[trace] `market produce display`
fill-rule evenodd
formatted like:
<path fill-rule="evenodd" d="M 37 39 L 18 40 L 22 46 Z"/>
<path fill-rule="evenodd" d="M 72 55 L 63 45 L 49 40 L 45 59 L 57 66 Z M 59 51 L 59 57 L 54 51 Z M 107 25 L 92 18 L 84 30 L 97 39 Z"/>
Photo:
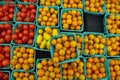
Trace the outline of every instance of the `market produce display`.
<path fill-rule="evenodd" d="M 104 54 L 104 50 L 105 46 L 104 43 L 105 45 L 105 39 L 104 35 L 97 33 L 99 34 L 95 33 L 97 34 L 92 33 L 94 34 L 90 33 L 84 33 L 84 54 L 86 55 L 91 54 L 89 55 L 94 55 L 99 54 L 100 55 Z"/>
<path fill-rule="evenodd" d="M 0 80 L 120 80 L 120 13 L 120 0 L 0 0 Z"/>

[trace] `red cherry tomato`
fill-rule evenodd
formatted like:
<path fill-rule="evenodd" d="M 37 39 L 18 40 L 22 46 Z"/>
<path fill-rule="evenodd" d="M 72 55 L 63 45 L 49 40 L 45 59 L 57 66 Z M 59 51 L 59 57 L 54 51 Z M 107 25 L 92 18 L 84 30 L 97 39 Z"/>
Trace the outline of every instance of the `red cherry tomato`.
<path fill-rule="evenodd" d="M 22 40 L 18 40 L 17 44 L 23 44 Z"/>
<path fill-rule="evenodd" d="M 4 59 L 2 62 L 3 67 L 4 66 L 8 66 L 10 64 L 10 60 L 8 59 Z"/>
<path fill-rule="evenodd" d="M 23 35 L 24 34 L 20 33 L 18 35 L 19 39 L 22 39 Z"/>
<path fill-rule="evenodd" d="M 34 30 L 35 29 L 35 25 L 34 24 L 30 24 L 29 26 L 30 30 Z"/>
<path fill-rule="evenodd" d="M 17 21 L 22 22 L 22 18 L 18 16 L 16 19 Z"/>
<path fill-rule="evenodd" d="M 17 5 L 18 9 L 22 9 L 24 7 L 23 4 L 19 4 Z"/>
<path fill-rule="evenodd" d="M 2 37 L 5 37 L 6 33 L 4 30 L 1 34 Z"/>
<path fill-rule="evenodd" d="M 0 38 L 0 44 L 4 44 L 5 42 L 4 38 Z"/>
<path fill-rule="evenodd" d="M 17 35 L 18 34 L 13 34 L 12 37 L 13 40 L 16 40 L 18 38 Z"/>
<path fill-rule="evenodd" d="M 6 42 L 9 43 L 11 40 L 11 35 L 9 34 L 8 33 L 5 37 Z"/>
<path fill-rule="evenodd" d="M 15 30 L 16 35 L 17 34 L 21 32 L 20 31 L 17 27 Z"/>
<path fill-rule="evenodd" d="M 30 32 L 29 34 L 30 38 L 33 38 L 34 36 L 34 32 Z"/>
<path fill-rule="evenodd" d="M 7 32 L 7 34 L 12 34 L 12 30 L 10 29 L 8 29 Z"/>
<path fill-rule="evenodd" d="M 33 44 L 33 40 L 31 38 L 28 42 L 29 45 L 32 45 Z"/>
<path fill-rule="evenodd" d="M 8 29 L 12 29 L 12 28 L 11 24 L 5 24 L 5 28 Z"/>
<path fill-rule="evenodd" d="M 10 53 L 5 53 L 5 58 L 9 59 L 10 57 Z"/>
<path fill-rule="evenodd" d="M 4 49 L 5 52 L 8 53 L 10 52 L 10 46 L 5 46 Z"/>
<path fill-rule="evenodd" d="M 5 56 L 1 53 L 0 54 L 0 61 L 4 60 Z"/>
<path fill-rule="evenodd" d="M 29 28 L 27 24 L 24 24 L 23 27 L 24 30 L 28 30 L 28 28 Z"/>
<path fill-rule="evenodd" d="M 27 36 L 29 35 L 29 31 L 28 30 L 24 30 L 23 33 L 26 37 Z"/>
<path fill-rule="evenodd" d="M 28 38 L 25 36 L 24 35 L 22 39 L 23 43 L 24 43 L 28 42 Z"/>
<path fill-rule="evenodd" d="M 8 80 L 9 76 L 7 72 L 3 77 L 4 80 Z"/>
<path fill-rule="evenodd" d="M 0 72 L 0 78 L 1 80 L 3 76 L 3 72 Z"/>

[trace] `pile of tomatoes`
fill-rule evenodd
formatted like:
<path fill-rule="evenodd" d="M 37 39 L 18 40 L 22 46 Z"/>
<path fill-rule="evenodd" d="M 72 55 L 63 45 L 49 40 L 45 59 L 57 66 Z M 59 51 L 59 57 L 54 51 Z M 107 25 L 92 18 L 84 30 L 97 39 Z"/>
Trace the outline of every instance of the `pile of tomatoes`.
<path fill-rule="evenodd" d="M 8 80 L 9 78 L 9 73 L 5 72 L 1 72 L 0 70 L 0 80 Z"/>
<path fill-rule="evenodd" d="M 13 3 L 9 3 L 9 4 L 0 5 L 0 21 L 4 22 L 7 21 L 12 21 L 14 16 L 14 4 Z"/>
<path fill-rule="evenodd" d="M 17 12 L 16 17 L 16 21 L 21 22 L 34 22 L 36 15 L 36 6 L 33 4 L 25 4 L 27 5 L 22 4 L 18 4 L 17 7 L 19 11 Z"/>
<path fill-rule="evenodd" d="M 0 24 L 0 44 L 10 43 L 12 35 L 12 25 L 8 23 L 6 24 Z"/>
<path fill-rule="evenodd" d="M 14 34 L 12 36 L 13 41 L 17 44 L 25 44 L 32 45 L 33 43 L 34 33 L 35 25 L 33 24 L 18 24 L 16 29 L 14 29 Z"/>
<path fill-rule="evenodd" d="M 0 46 L 0 68 L 9 66 L 10 62 L 10 46 Z M 1 80 L 1 79 L 0 78 L 0 80 Z"/>

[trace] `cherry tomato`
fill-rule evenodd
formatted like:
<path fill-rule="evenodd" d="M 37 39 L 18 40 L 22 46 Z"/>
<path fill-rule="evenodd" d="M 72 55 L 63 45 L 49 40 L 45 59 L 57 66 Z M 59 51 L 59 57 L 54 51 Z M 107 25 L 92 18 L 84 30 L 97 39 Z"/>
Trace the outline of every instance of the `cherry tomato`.
<path fill-rule="evenodd" d="M 12 30 L 10 29 L 8 29 L 7 32 L 7 34 L 12 34 Z"/>
<path fill-rule="evenodd" d="M 34 9 L 35 7 L 35 5 L 33 4 L 29 4 L 30 9 Z"/>
<path fill-rule="evenodd" d="M 17 34 L 21 32 L 20 31 L 17 27 L 15 30 L 16 35 Z"/>
<path fill-rule="evenodd" d="M 29 34 L 30 38 L 33 38 L 34 36 L 34 32 L 30 32 Z"/>
<path fill-rule="evenodd" d="M 23 4 L 19 4 L 17 5 L 18 9 L 22 9 L 24 7 Z"/>
<path fill-rule="evenodd" d="M 14 8 L 10 8 L 9 11 L 10 13 L 14 13 Z"/>
<path fill-rule="evenodd" d="M 0 38 L 0 44 L 4 44 L 5 42 L 4 38 Z"/>
<path fill-rule="evenodd" d="M 12 29 L 12 28 L 11 24 L 5 24 L 5 28 L 8 29 Z"/>
<path fill-rule="evenodd" d="M 4 49 L 5 52 L 8 53 L 10 52 L 10 46 L 5 46 Z"/>
<path fill-rule="evenodd" d="M 13 40 L 16 40 L 18 38 L 17 35 L 18 34 L 13 34 L 12 37 Z"/>
<path fill-rule="evenodd" d="M 19 39 L 22 39 L 23 35 L 24 34 L 20 33 L 18 35 Z"/>
<path fill-rule="evenodd" d="M 2 62 L 3 67 L 4 66 L 8 66 L 10 64 L 10 60 L 8 59 L 4 59 Z"/>
<path fill-rule="evenodd" d="M 1 19 L 4 15 L 4 13 L 2 12 L 0 12 L 0 17 Z"/>
<path fill-rule="evenodd" d="M 10 54 L 9 53 L 5 53 L 5 58 L 9 59 L 10 58 Z"/>
<path fill-rule="evenodd" d="M 5 56 L 1 53 L 0 54 L 0 61 L 4 60 Z"/>
<path fill-rule="evenodd" d="M 28 30 L 24 30 L 23 33 L 24 35 L 28 36 L 29 35 L 29 31 Z"/>
<path fill-rule="evenodd" d="M 16 43 L 21 44 L 23 43 L 22 40 L 17 40 L 19 41 Z"/>
<path fill-rule="evenodd" d="M 28 42 L 29 45 L 32 45 L 33 44 L 33 40 L 31 38 Z"/>
<path fill-rule="evenodd" d="M 9 43 L 11 40 L 11 35 L 9 34 L 8 33 L 5 37 L 6 42 Z"/>
<path fill-rule="evenodd" d="M 1 80 L 3 76 L 3 72 L 0 72 L 0 78 Z"/>
<path fill-rule="evenodd" d="M 8 80 L 9 76 L 7 72 L 3 77 L 4 80 Z"/>
<path fill-rule="evenodd" d="M 24 24 L 23 27 L 24 30 L 28 30 L 28 28 L 29 28 L 27 24 Z"/>
<path fill-rule="evenodd" d="M 18 16 L 16 19 L 17 21 L 22 22 L 22 18 Z"/>
<path fill-rule="evenodd" d="M 2 37 L 5 37 L 6 36 L 6 32 L 4 30 L 1 34 Z"/>
<path fill-rule="evenodd" d="M 30 24 L 29 26 L 30 30 L 34 30 L 35 29 L 35 25 L 34 24 Z"/>
<path fill-rule="evenodd" d="M 21 15 L 20 15 L 23 20 L 26 16 L 27 15 L 23 12 L 21 12 Z"/>
<path fill-rule="evenodd" d="M 28 38 L 25 36 L 24 35 L 22 39 L 23 43 L 24 43 L 28 42 Z"/>
<path fill-rule="evenodd" d="M 27 13 L 27 9 L 26 8 L 22 8 L 22 10 L 21 11 L 25 13 Z"/>

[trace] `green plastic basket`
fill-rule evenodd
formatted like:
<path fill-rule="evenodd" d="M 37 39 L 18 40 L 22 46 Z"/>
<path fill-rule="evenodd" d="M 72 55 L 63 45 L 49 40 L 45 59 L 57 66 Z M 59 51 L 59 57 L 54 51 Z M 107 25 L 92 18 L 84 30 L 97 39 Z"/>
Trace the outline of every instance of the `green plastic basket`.
<path fill-rule="evenodd" d="M 105 34 L 110 35 L 114 35 L 116 34 L 112 34 L 108 31 L 106 21 L 107 17 L 111 14 L 114 14 L 112 13 L 106 13 L 104 17 L 103 22 L 104 30 Z M 119 15 L 120 17 L 120 14 L 116 14 Z"/>
<path fill-rule="evenodd" d="M 98 56 L 86 57 L 85 60 L 85 76 L 86 74 L 87 75 L 86 68 L 87 59 L 90 58 L 98 57 L 96 58 L 104 57 L 105 61 L 104 63 L 104 67 L 106 72 L 104 73 L 106 73 L 106 77 L 101 79 L 96 79 L 99 80 L 109 80 L 109 74 L 108 76 L 109 70 L 108 69 L 109 65 L 108 67 L 108 61 L 106 57 L 104 56 L 100 56 L 96 55 Z M 87 80 L 91 80 L 93 79 L 88 79 L 87 76 L 86 75 L 86 79 Z"/>
<path fill-rule="evenodd" d="M 108 59 L 108 68 L 109 72 L 108 70 L 109 74 L 109 79 L 111 80 L 111 76 L 110 73 L 111 75 L 110 70 L 110 60 L 120 60 L 120 58 L 110 58 L 112 59 Z"/>
<path fill-rule="evenodd" d="M 114 56 L 109 56 L 107 50 L 107 44 L 105 48 L 106 52 L 106 56 L 110 58 L 119 58 L 120 56 L 120 55 Z M 110 37 L 109 38 L 113 37 L 118 36 L 120 37 L 120 34 L 115 34 L 117 35 L 113 34 L 114 35 L 110 34 L 112 35 L 105 35 L 106 38 Z"/>
<path fill-rule="evenodd" d="M 0 1 L 0 5 L 11 4 L 11 3 L 14 4 L 14 12 L 13 19 L 10 21 L 5 21 L 6 22 L 14 22 L 15 12 L 15 7 L 16 9 L 15 5 L 16 7 L 15 2 L 5 2 L 1 1 L 3 2 Z M 1 23 L 1 22 L 0 21 L 0 23 Z M 3 21 L 3 22 L 4 22 L 4 21 Z"/>
<path fill-rule="evenodd" d="M 29 46 L 27 47 L 31 46 L 29 47 L 34 46 L 35 38 L 36 37 L 33 38 L 33 44 L 32 45 L 26 44 L 16 44 L 12 39 L 11 43 L 16 46 L 22 45 L 25 46 Z M 18 24 L 26 24 L 31 25 L 29 24 L 34 24 L 34 25 L 36 24 L 32 23 L 27 23 L 23 22 L 19 22 L 18 23 L 17 22 L 13 28 L 13 31 L 14 30 L 18 27 Z M 36 28 L 36 27 L 35 25 L 34 34 L 34 35 L 35 36 Z M 13 32 L 14 35 L 14 31 Z"/>
<path fill-rule="evenodd" d="M 16 20 L 17 16 L 17 12 L 19 11 L 18 7 L 16 7 L 15 12 L 14 21 L 16 22 L 20 22 Z M 30 4 L 34 4 L 36 8 L 37 11 L 37 7 L 35 3 L 28 3 L 18 2 L 18 4 L 22 4 L 25 5 Z M 35 16 L 35 20 L 31 23 L 35 23 L 36 18 L 36 14 Z M 30 22 L 26 22 L 24 23 L 28 23 Z M 23 22 L 22 20 L 21 24 Z"/>
<path fill-rule="evenodd" d="M 44 58 L 42 59 L 37 59 L 36 64 L 36 73 L 37 73 L 37 72 L 38 68 L 37 70 L 37 65 L 40 61 L 45 60 L 50 60 L 52 58 Z M 62 71 L 60 66 L 60 73 L 61 75 L 61 71 Z M 37 74 L 36 75 L 37 80 L 38 80 L 38 78 Z M 61 78 L 60 76 L 60 80 L 63 80 Z"/>
<path fill-rule="evenodd" d="M 62 19 L 60 16 L 60 28 L 62 31 L 66 31 L 77 32 L 83 32 L 84 26 L 84 20 L 83 11 L 80 9 L 62 9 L 61 11 L 61 17 L 64 12 L 67 12 L 73 10 L 79 11 L 81 13 L 82 21 L 81 30 L 76 30 L 64 29 L 62 27 Z"/>
<path fill-rule="evenodd" d="M 51 38 L 50 42 L 50 44 L 52 40 L 55 39 L 62 37 L 63 35 L 72 36 L 73 36 L 75 41 L 76 41 L 76 38 L 74 33 L 65 33 L 58 36 L 55 36 Z M 78 58 L 79 54 L 78 56 L 78 45 L 76 48 L 76 58 L 67 60 L 61 61 L 63 62 L 58 62 L 58 64 L 66 63 L 69 62 L 77 60 L 75 59 Z M 52 58 L 54 54 L 54 47 L 51 43 L 50 46 L 50 50 Z"/>
<path fill-rule="evenodd" d="M 85 1 L 87 0 L 84 0 L 84 12 L 89 14 L 98 15 L 103 15 L 106 11 L 106 3 L 105 5 L 106 1 L 107 0 L 104 0 L 104 5 L 102 6 L 103 12 L 104 13 L 96 12 L 91 12 L 86 10 L 85 7 Z"/>
<path fill-rule="evenodd" d="M 13 75 L 14 72 L 28 72 L 26 71 L 21 71 L 16 70 L 12 71 L 11 75 L 11 79 L 9 80 L 16 80 L 14 76 Z M 29 73 L 34 74 L 34 78 L 35 78 L 34 80 L 36 80 L 36 75 L 37 74 L 33 71 L 28 71 Z"/>
<path fill-rule="evenodd" d="M 37 41 L 38 31 L 40 29 L 45 30 L 45 27 L 41 27 L 37 28 L 37 29 L 35 37 L 35 41 Z M 35 48 L 38 50 L 45 51 L 49 51 L 51 50 L 43 49 L 38 48 L 38 46 L 36 42 L 35 43 Z M 51 27 L 51 29 L 57 29 L 58 31 L 59 34 L 60 32 L 60 30 L 56 27 Z"/>
<path fill-rule="evenodd" d="M 37 19 L 38 21 L 39 12 L 39 8 L 44 8 L 44 6 L 37 6 L 37 10 L 36 21 L 37 27 L 41 28 L 39 27 L 44 27 L 46 26 L 42 26 L 38 23 Z M 49 10 L 51 8 L 53 8 L 58 11 L 58 17 L 57 15 L 58 19 L 58 24 L 55 26 L 49 26 L 52 27 L 59 27 L 59 17 L 60 19 L 59 14 L 59 7 L 57 6 L 48 6 Z"/>
<path fill-rule="evenodd" d="M 81 54 L 79 56 L 80 58 L 83 54 L 83 43 L 84 45 L 83 40 L 83 34 L 81 33 L 75 33 L 73 34 L 81 36 L 82 40 L 81 47 L 82 45 L 81 51 L 82 52 L 77 54 Z M 69 32 L 60 32 L 60 35 L 67 33 L 71 33 Z M 77 42 L 77 39 L 76 40 Z"/>
<path fill-rule="evenodd" d="M 84 38 L 84 36 L 91 34 L 96 35 L 94 36 L 98 35 L 102 35 L 103 38 L 105 38 L 104 34 L 103 33 L 93 32 L 84 32 L 83 35 L 83 40 Z M 83 53 L 82 51 L 83 55 L 86 56 L 94 56 L 94 55 L 86 54 L 84 54 L 84 40 L 83 41 L 83 46 L 82 44 L 83 48 L 83 51 L 82 49 Z M 104 42 L 104 50 L 103 48 L 104 52 L 102 55 L 107 55 L 105 54 L 106 50 L 106 44 Z M 97 55 L 98 55 L 98 56 L 102 54 L 94 54 Z"/>
<path fill-rule="evenodd" d="M 9 44 L 0 44 L 0 46 L 10 46 L 10 47 L 12 50 L 12 46 Z M 0 68 L 1 69 L 9 69 L 10 67 L 10 65 L 5 67 Z M 9 53 L 11 57 L 11 50 L 10 53 Z"/>
<path fill-rule="evenodd" d="M 9 77 L 8 80 L 11 80 L 11 75 L 10 77 L 11 73 L 12 72 L 4 70 L 0 70 L 0 72 L 8 73 Z"/>
<path fill-rule="evenodd" d="M 11 51 L 11 55 L 10 59 L 12 60 L 13 55 L 14 57 L 13 53 L 14 49 L 18 47 L 21 47 L 30 48 L 34 49 L 34 67 L 28 70 L 29 71 L 33 71 L 35 68 L 36 54 L 35 48 L 34 47 L 22 46 L 13 46 Z M 12 69 L 12 64 L 10 62 L 10 69 L 13 70 L 17 70 L 13 68 Z M 18 71 L 25 71 L 27 70 L 21 69 Z"/>
<path fill-rule="evenodd" d="M 77 57 L 75 61 L 70 61 L 73 62 L 74 62 L 80 59 L 84 62 L 82 63 L 86 64 L 85 63 L 85 58 L 83 56 L 79 56 L 78 59 Z M 86 71 L 85 66 L 83 67 L 84 71 L 83 74 L 85 75 L 85 79 L 86 77 L 85 72 L 86 74 L 85 69 Z M 61 73 L 61 77 L 62 75 L 62 64 L 60 64 L 61 71 L 60 75 Z M 72 79 L 75 80 L 79 80 L 77 79 Z M 62 77 L 61 78 L 60 80 L 62 80 Z M 70 62 L 69 61 L 69 63 L 70 63 Z M 75 73 L 74 72 L 74 74 L 75 74 Z"/>

